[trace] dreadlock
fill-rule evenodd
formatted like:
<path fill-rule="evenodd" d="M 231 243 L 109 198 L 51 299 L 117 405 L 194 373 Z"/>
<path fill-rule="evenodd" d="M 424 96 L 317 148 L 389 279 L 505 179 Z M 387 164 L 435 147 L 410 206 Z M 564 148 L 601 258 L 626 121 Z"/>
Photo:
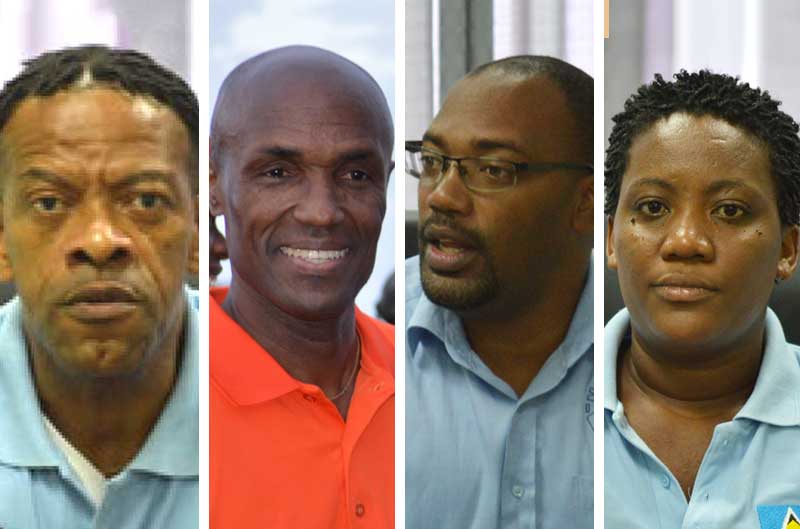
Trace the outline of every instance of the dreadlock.
<path fill-rule="evenodd" d="M 173 110 L 187 128 L 191 145 L 192 159 L 189 166 L 196 173 L 198 154 L 198 100 L 186 82 L 174 73 L 161 66 L 148 56 L 134 50 L 114 49 L 99 45 L 87 45 L 47 52 L 25 62 L 23 71 L 5 85 L 0 93 L 0 134 L 18 105 L 29 96 L 50 96 L 60 91 L 69 89 L 79 84 L 84 79 L 89 78 L 90 84 L 109 85 L 134 95 L 147 95 Z M 192 178 L 191 186 L 194 191 L 197 187 L 197 178 Z"/>
<path fill-rule="evenodd" d="M 778 208 L 781 221 L 786 225 L 800 225 L 800 141 L 797 122 L 777 108 L 781 103 L 771 98 L 769 93 L 741 82 L 738 77 L 712 73 L 706 69 L 692 74 L 682 70 L 674 76 L 675 82 L 666 82 L 659 73 L 651 84 L 641 86 L 625 103 L 623 111 L 613 117 L 614 126 L 609 139 L 605 165 L 605 214 L 615 215 L 619 199 L 622 177 L 626 169 L 628 152 L 634 139 L 656 121 L 677 112 L 685 112 L 697 116 L 708 115 L 725 120 L 730 124 L 745 130 L 766 144 L 769 149 L 771 168 L 778 189 Z"/>

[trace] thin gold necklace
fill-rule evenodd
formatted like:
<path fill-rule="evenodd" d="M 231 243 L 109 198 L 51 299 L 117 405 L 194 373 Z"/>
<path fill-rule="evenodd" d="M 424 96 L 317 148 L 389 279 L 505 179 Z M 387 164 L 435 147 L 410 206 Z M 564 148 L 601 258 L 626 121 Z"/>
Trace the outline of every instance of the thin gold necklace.
<path fill-rule="evenodd" d="M 342 397 L 347 391 L 350 387 L 354 380 L 360 362 L 361 344 L 360 337 L 357 332 L 357 351 L 354 365 L 351 373 L 346 384 L 344 386 L 336 395 L 327 398 L 331 401 L 336 400 Z"/>

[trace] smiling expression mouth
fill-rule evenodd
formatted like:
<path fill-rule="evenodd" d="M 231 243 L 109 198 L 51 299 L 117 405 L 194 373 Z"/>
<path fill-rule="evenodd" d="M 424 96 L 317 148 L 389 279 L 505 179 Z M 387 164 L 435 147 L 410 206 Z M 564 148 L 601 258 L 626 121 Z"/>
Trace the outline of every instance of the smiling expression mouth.
<path fill-rule="evenodd" d="M 315 264 L 322 264 L 341 259 L 349 253 L 350 249 L 346 248 L 338 250 L 325 250 L 311 249 L 295 248 L 284 246 L 280 246 L 281 253 L 290 257 L 297 258 Z"/>

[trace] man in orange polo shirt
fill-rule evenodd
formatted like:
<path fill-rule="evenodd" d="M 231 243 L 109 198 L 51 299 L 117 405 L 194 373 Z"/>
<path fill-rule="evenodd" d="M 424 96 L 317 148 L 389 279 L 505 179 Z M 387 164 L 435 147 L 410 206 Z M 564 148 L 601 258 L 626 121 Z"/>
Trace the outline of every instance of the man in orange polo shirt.
<path fill-rule="evenodd" d="M 212 120 L 210 177 L 211 213 L 224 215 L 233 278 L 229 289 L 213 289 L 210 307 L 210 528 L 392 528 L 394 520 L 394 328 L 362 314 L 353 301 L 372 271 L 379 234 L 386 207 L 386 187 L 392 168 L 393 122 L 383 93 L 366 71 L 342 57 L 320 49 L 296 46 L 263 53 L 237 66 L 222 85 Z"/>

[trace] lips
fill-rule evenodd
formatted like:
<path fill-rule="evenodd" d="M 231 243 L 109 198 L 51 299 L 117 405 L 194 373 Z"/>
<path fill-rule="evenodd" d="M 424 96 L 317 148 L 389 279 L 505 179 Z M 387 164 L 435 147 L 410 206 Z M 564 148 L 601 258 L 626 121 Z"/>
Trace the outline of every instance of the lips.
<path fill-rule="evenodd" d="M 422 238 L 424 245 L 424 255 L 425 263 L 435 272 L 451 274 L 461 271 L 468 267 L 478 254 L 476 246 L 467 235 L 460 231 L 449 227 L 432 224 L 427 224 L 422 231 Z"/>
<path fill-rule="evenodd" d="M 345 262 L 347 257 L 351 254 L 351 248 L 345 245 L 332 245 L 326 248 L 321 248 L 316 244 L 292 244 L 290 245 L 281 245 L 279 248 L 281 255 L 288 257 L 293 266 L 302 273 L 310 273 L 316 275 L 330 272 L 335 270 L 342 266 Z"/>
<path fill-rule="evenodd" d="M 651 286 L 659 297 L 669 302 L 682 303 L 690 303 L 703 301 L 715 296 L 719 292 L 719 288 L 711 282 L 701 277 L 687 274 L 669 273 L 658 278 Z"/>
<path fill-rule="evenodd" d="M 139 309 L 141 300 L 135 289 L 127 283 L 103 281 L 98 281 L 82 285 L 69 292 L 63 303 L 64 310 L 72 317 L 85 323 L 97 323 L 126 318 L 131 315 Z"/>

